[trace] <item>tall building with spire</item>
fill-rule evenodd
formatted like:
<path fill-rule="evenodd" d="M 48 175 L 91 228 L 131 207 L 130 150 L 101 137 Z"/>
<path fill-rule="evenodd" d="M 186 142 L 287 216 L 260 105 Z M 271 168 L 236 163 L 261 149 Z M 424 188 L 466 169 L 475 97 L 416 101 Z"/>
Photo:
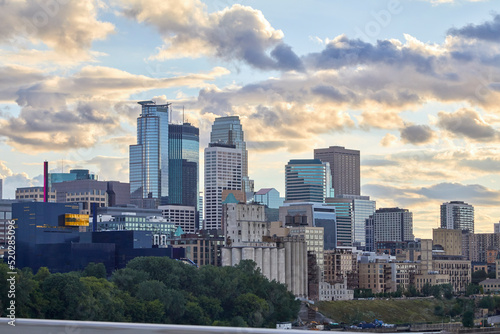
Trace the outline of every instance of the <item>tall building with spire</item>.
<path fill-rule="evenodd" d="M 159 205 L 168 204 L 169 190 L 169 158 L 168 135 L 169 125 L 170 103 L 159 105 L 152 101 L 140 101 L 142 111 L 140 115 L 137 119 L 137 145 L 130 145 L 130 182 L 131 202 L 145 208 L 153 208 Z"/>

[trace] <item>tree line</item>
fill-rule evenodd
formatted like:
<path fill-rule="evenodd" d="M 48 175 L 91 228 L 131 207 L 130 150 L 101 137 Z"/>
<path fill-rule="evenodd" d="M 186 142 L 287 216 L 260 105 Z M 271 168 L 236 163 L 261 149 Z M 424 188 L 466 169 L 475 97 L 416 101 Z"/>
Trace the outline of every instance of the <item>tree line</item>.
<path fill-rule="evenodd" d="M 284 285 L 275 281 L 270 281 L 263 276 L 253 261 L 242 261 L 236 267 L 222 267 L 206 266 L 198 268 L 165 257 L 140 257 L 130 261 L 126 268 L 114 271 L 108 279 L 104 265 L 91 263 L 82 272 L 52 273 L 45 267 L 40 268 L 35 275 L 28 267 L 17 271 L 16 280 L 16 318 L 25 318 L 151 323 L 228 326 L 243 327 L 274 327 L 276 322 L 294 320 L 297 316 L 300 304 Z M 0 310 L 4 316 L 9 302 L 6 285 L 2 284 L 0 288 Z M 6 283 L 8 268 L 6 264 L 0 262 L 0 280 Z"/>

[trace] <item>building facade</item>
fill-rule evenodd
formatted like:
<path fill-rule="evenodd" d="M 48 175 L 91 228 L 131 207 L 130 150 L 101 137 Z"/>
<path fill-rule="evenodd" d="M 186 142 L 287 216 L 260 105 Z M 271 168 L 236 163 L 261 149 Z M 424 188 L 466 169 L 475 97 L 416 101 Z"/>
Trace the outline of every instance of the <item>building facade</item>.
<path fill-rule="evenodd" d="M 413 228 L 413 214 L 408 209 L 392 208 L 380 208 L 373 214 L 374 240 L 375 244 L 382 241 L 414 241 Z"/>
<path fill-rule="evenodd" d="M 254 198 L 253 198 L 255 202 L 265 205 L 269 208 L 274 208 L 276 209 L 283 205 L 284 199 L 285 198 L 280 197 L 280 193 L 274 188 L 263 188 L 261 189 L 255 193 Z"/>
<path fill-rule="evenodd" d="M 300 160 L 290 160 L 288 164 L 285 167 L 285 201 L 298 201 L 324 203 L 326 197 L 330 197 L 331 182 L 330 169 L 328 163 L 324 163 L 317 159 L 304 159 Z"/>
<path fill-rule="evenodd" d="M 359 249 L 366 250 L 366 240 L 367 236 L 366 221 L 376 211 L 376 202 L 372 200 L 371 201 L 369 196 L 348 195 L 340 195 L 334 198 L 327 198 L 325 203 L 332 203 L 337 209 L 337 221 L 339 232 L 339 239 L 342 240 L 342 245 L 347 246 L 351 245 Z M 349 240 L 349 233 L 351 241 Z"/>
<path fill-rule="evenodd" d="M 455 229 L 466 230 L 474 234 L 474 210 L 473 206 L 466 203 L 462 201 L 452 201 L 448 203 L 443 203 L 441 206 L 441 228 L 446 229 Z"/>
<path fill-rule="evenodd" d="M 173 224 L 178 227 L 181 227 L 184 233 L 188 233 L 193 234 L 198 230 L 196 214 L 196 210 L 194 206 L 165 205 L 157 207 L 162 211 L 162 215 L 168 222 Z"/>
<path fill-rule="evenodd" d="M 198 174 L 199 176 L 199 129 L 193 126 L 189 123 L 181 124 L 169 124 L 169 130 L 168 134 L 169 138 L 169 193 L 168 204 L 172 205 L 191 206 L 197 208 L 198 203 L 199 185 Z"/>
<path fill-rule="evenodd" d="M 168 142 L 169 138 L 168 134 L 169 126 L 170 104 L 158 105 L 152 101 L 142 101 L 138 102 L 142 109 L 141 115 L 137 119 L 137 145 L 130 145 L 130 189 L 131 199 L 133 203 L 141 207 L 153 208 L 163 204 L 168 204 L 169 188 L 169 151 Z"/>
<path fill-rule="evenodd" d="M 44 187 L 23 187 L 21 188 L 17 188 L 15 194 L 15 199 L 18 200 L 29 201 L 40 202 L 44 202 Z M 48 202 L 56 202 L 56 192 L 51 188 L 48 193 Z"/>
<path fill-rule="evenodd" d="M 462 230 L 458 229 L 446 229 L 441 228 L 437 229 L 433 229 L 433 245 L 441 245 L 446 255 L 456 255 L 460 256 L 463 255 L 462 248 Z"/>
<path fill-rule="evenodd" d="M 360 195 L 360 150 L 345 149 L 344 147 L 336 146 L 331 146 L 327 148 L 314 149 L 314 158 L 319 159 L 323 162 L 328 162 L 331 173 L 331 187 L 333 188 L 335 197 L 341 195 Z"/>
<path fill-rule="evenodd" d="M 205 176 L 204 180 L 205 186 L 204 192 L 205 198 L 205 229 L 222 229 L 222 194 L 223 190 L 242 190 L 242 157 L 241 150 L 232 145 L 211 143 L 205 150 Z"/>

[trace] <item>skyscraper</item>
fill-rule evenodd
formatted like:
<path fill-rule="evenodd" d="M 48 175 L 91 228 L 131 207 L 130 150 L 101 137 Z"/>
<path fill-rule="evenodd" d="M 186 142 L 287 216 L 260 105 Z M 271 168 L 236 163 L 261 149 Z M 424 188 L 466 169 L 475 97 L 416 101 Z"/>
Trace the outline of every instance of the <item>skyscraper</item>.
<path fill-rule="evenodd" d="M 170 103 L 162 105 L 157 105 L 152 101 L 143 101 L 138 102 L 142 107 L 142 113 L 137 119 L 137 145 L 130 145 L 130 180 L 131 202 L 140 206 L 148 208 L 156 207 L 161 204 L 167 204 L 169 193 L 169 157 L 168 138 Z"/>
<path fill-rule="evenodd" d="M 376 210 L 373 216 L 373 225 L 375 249 L 376 249 L 376 242 L 393 241 L 414 241 L 413 228 L 413 214 L 408 209 L 392 208 L 382 208 L 377 210 Z"/>
<path fill-rule="evenodd" d="M 242 154 L 242 177 L 248 176 L 248 152 L 246 148 L 246 143 L 244 140 L 244 132 L 238 116 L 228 116 L 216 118 L 212 126 L 212 130 L 210 136 L 210 143 L 222 143 L 236 146 L 236 148 L 240 150 Z"/>
<path fill-rule="evenodd" d="M 181 124 L 169 124 L 169 194 L 168 203 L 171 205 L 176 205 L 191 206 L 197 208 L 198 204 L 199 183 L 198 179 L 199 167 L 199 129 L 193 126 L 189 123 Z"/>
<path fill-rule="evenodd" d="M 331 185 L 334 191 L 334 196 L 346 195 L 360 195 L 360 151 L 358 150 L 345 149 L 344 147 L 336 146 L 330 146 L 329 148 L 315 149 L 314 152 L 314 158 L 330 164 L 330 168 L 332 179 Z"/>
<path fill-rule="evenodd" d="M 217 143 L 210 143 L 206 149 L 204 158 L 205 162 L 205 176 L 204 180 L 205 186 L 204 194 L 205 198 L 205 229 L 221 229 L 222 213 L 222 190 L 242 190 L 242 157 L 241 150 L 232 145 Z"/>
<path fill-rule="evenodd" d="M 374 214 L 376 205 L 375 201 L 371 200 L 369 196 L 347 195 L 342 195 L 335 198 L 327 198 L 326 202 L 334 205 L 337 209 L 337 226 L 339 243 L 344 246 L 354 246 L 360 249 L 365 249 L 366 245 L 366 221 L 370 216 Z"/>
<path fill-rule="evenodd" d="M 471 233 L 474 233 L 474 210 L 473 206 L 463 202 L 464 201 L 452 201 L 448 203 L 443 203 L 441 206 L 441 228 L 448 229 L 456 229 L 467 230 Z"/>
<path fill-rule="evenodd" d="M 288 201 L 292 200 L 308 202 L 324 203 L 326 197 L 329 197 L 330 189 L 330 169 L 328 163 L 324 163 L 317 159 L 304 159 L 300 160 L 290 160 L 288 164 L 285 167 L 285 200 Z"/>

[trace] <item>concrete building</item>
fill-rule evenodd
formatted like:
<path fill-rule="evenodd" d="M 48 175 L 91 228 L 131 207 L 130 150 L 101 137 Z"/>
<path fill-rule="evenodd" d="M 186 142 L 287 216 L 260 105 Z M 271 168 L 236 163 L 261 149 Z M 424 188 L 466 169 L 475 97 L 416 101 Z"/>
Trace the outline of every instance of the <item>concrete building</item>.
<path fill-rule="evenodd" d="M 358 288 L 359 284 L 358 267 L 357 254 L 353 253 L 353 249 L 349 247 L 342 247 L 332 250 L 324 250 L 324 281 L 333 284 L 334 284 L 347 278 L 347 289 L 353 289 Z"/>
<path fill-rule="evenodd" d="M 421 262 L 420 273 L 424 275 L 429 274 L 432 272 L 437 274 L 446 275 L 449 277 L 449 282 L 453 287 L 455 293 L 465 292 L 468 284 L 471 282 L 471 261 L 467 260 L 464 256 L 444 255 L 438 255 L 438 253 L 432 251 L 432 240 L 422 239 L 421 242 Z"/>
<path fill-rule="evenodd" d="M 5 247 L 7 242 L 8 222 L 12 220 L 12 204 L 18 202 L 14 200 L 0 200 L 0 246 L 4 246 Z"/>
<path fill-rule="evenodd" d="M 342 246 L 353 246 L 363 250 L 366 250 L 366 220 L 375 213 L 376 207 L 376 202 L 371 200 L 369 196 L 349 195 L 340 195 L 333 198 L 327 198 L 324 202 L 335 205 L 337 214 L 337 224 L 339 233 L 338 238 Z"/>
<path fill-rule="evenodd" d="M 377 209 L 373 216 L 374 236 L 374 242 L 376 243 L 382 241 L 414 241 L 413 228 L 413 214 L 408 209 L 392 208 Z"/>
<path fill-rule="evenodd" d="M 443 203 L 441 206 L 441 228 L 446 229 L 456 229 L 467 230 L 472 233 L 474 233 L 474 210 L 473 206 L 466 203 L 462 201 L 452 201 L 448 203 Z"/>
<path fill-rule="evenodd" d="M 285 203 L 286 204 L 279 208 L 279 219 L 285 227 L 294 226 L 299 226 L 322 227 L 324 232 L 324 249 L 333 249 L 337 247 L 338 243 L 337 236 L 339 232 L 336 221 L 336 209 L 334 205 L 322 203 L 294 202 Z"/>
<path fill-rule="evenodd" d="M 348 289 L 347 284 L 347 278 L 345 278 L 341 281 L 332 284 L 327 282 L 320 282 L 320 286 L 319 290 L 320 292 L 319 301 L 331 301 L 350 300 L 354 300 L 354 290 Z"/>
<path fill-rule="evenodd" d="M 21 188 L 17 188 L 15 194 L 15 200 L 31 201 L 38 202 L 43 202 L 44 192 L 44 187 L 23 187 Z M 56 192 L 51 188 L 48 193 L 48 202 L 56 202 Z"/>
<path fill-rule="evenodd" d="M 82 214 L 92 214 L 91 209 L 93 204 L 97 204 L 97 207 L 109 207 L 130 204 L 130 184 L 116 181 L 100 181 L 88 179 L 69 181 L 54 183 L 52 189 L 56 194 L 56 202 L 61 203 L 71 202 L 72 203 L 82 203 Z"/>
<path fill-rule="evenodd" d="M 331 174 L 331 186 L 334 191 L 334 195 L 335 197 L 346 194 L 347 195 L 360 195 L 360 150 L 345 149 L 344 147 L 336 146 L 331 146 L 328 148 L 314 149 L 314 158 L 329 163 Z"/>
<path fill-rule="evenodd" d="M 281 206 L 283 205 L 284 199 L 283 197 L 280 197 L 280 193 L 274 188 L 263 188 L 254 194 L 254 201 L 261 204 L 265 205 L 269 208 L 272 208 L 277 209 Z"/>
<path fill-rule="evenodd" d="M 500 249 L 500 234 L 494 233 L 468 233 L 467 235 L 468 237 L 469 259 L 474 262 L 488 262 L 488 250 L 496 250 Z"/>
<path fill-rule="evenodd" d="M 441 245 L 446 255 L 455 255 L 462 256 L 462 230 L 458 229 L 446 229 L 440 228 L 438 229 L 433 229 L 433 245 Z"/>
<path fill-rule="evenodd" d="M 435 285 L 449 284 L 450 282 L 450 276 L 446 274 L 440 274 L 439 272 L 435 271 L 431 271 L 429 272 L 416 274 L 414 278 L 414 284 L 417 290 L 421 291 L 424 286 L 424 285 L 428 284 L 432 286 Z"/>
<path fill-rule="evenodd" d="M 326 197 L 331 197 L 331 178 L 329 164 L 323 162 L 318 159 L 303 159 L 301 160 L 290 160 L 285 167 L 285 201 L 294 201 L 309 202 L 324 203 Z"/>
<path fill-rule="evenodd" d="M 361 262 L 358 264 L 359 272 L 359 289 L 371 289 L 372 293 L 390 292 L 392 284 L 391 285 L 390 277 L 392 277 L 391 272 L 391 267 L 389 262 L 385 260 L 378 260 L 371 262 Z"/>
<path fill-rule="evenodd" d="M 293 226 L 289 226 L 289 236 L 299 236 L 303 237 L 306 243 L 307 250 L 308 254 L 310 252 L 315 255 L 316 261 L 320 271 L 320 275 L 322 276 L 324 271 L 324 232 L 323 227 L 296 226 L 295 226 L 291 225 Z"/>
<path fill-rule="evenodd" d="M 222 194 L 223 190 L 242 190 L 242 155 L 241 150 L 234 145 L 218 144 L 211 143 L 205 150 L 205 179 L 204 177 L 205 188 L 204 192 L 205 198 L 205 229 L 221 229 L 222 215 Z"/>
<path fill-rule="evenodd" d="M 222 265 L 236 266 L 241 260 L 252 259 L 262 271 L 263 275 L 272 280 L 287 284 L 288 290 L 299 297 L 307 297 L 307 248 L 304 236 L 270 237 L 268 233 L 268 226 L 266 222 L 264 206 L 255 204 L 231 203 L 224 203 L 223 226 L 226 247 L 222 249 Z"/>
<path fill-rule="evenodd" d="M 196 208 L 193 206 L 167 205 L 163 206 L 159 206 L 158 209 L 162 211 L 162 216 L 170 223 L 171 223 L 178 227 L 181 227 L 184 233 L 194 233 L 198 230 L 196 214 Z"/>
<path fill-rule="evenodd" d="M 162 105 L 158 105 L 153 101 L 139 101 L 142 109 L 140 116 L 137 119 L 137 145 L 130 145 L 130 196 L 132 203 L 144 208 L 155 208 L 159 205 L 168 204 L 169 188 L 169 133 L 170 103 Z"/>
<path fill-rule="evenodd" d="M 187 233 L 173 239 L 167 239 L 165 245 L 169 245 L 173 248 L 182 248 L 185 252 L 185 257 L 191 260 L 199 267 L 206 265 L 222 266 L 222 249 L 224 246 L 224 236 L 221 230 L 202 230 L 193 234 Z"/>
<path fill-rule="evenodd" d="M 486 293 L 496 293 L 500 292 L 500 279 L 487 279 L 485 280 L 480 282 L 479 285 L 483 288 L 483 292 Z"/>

